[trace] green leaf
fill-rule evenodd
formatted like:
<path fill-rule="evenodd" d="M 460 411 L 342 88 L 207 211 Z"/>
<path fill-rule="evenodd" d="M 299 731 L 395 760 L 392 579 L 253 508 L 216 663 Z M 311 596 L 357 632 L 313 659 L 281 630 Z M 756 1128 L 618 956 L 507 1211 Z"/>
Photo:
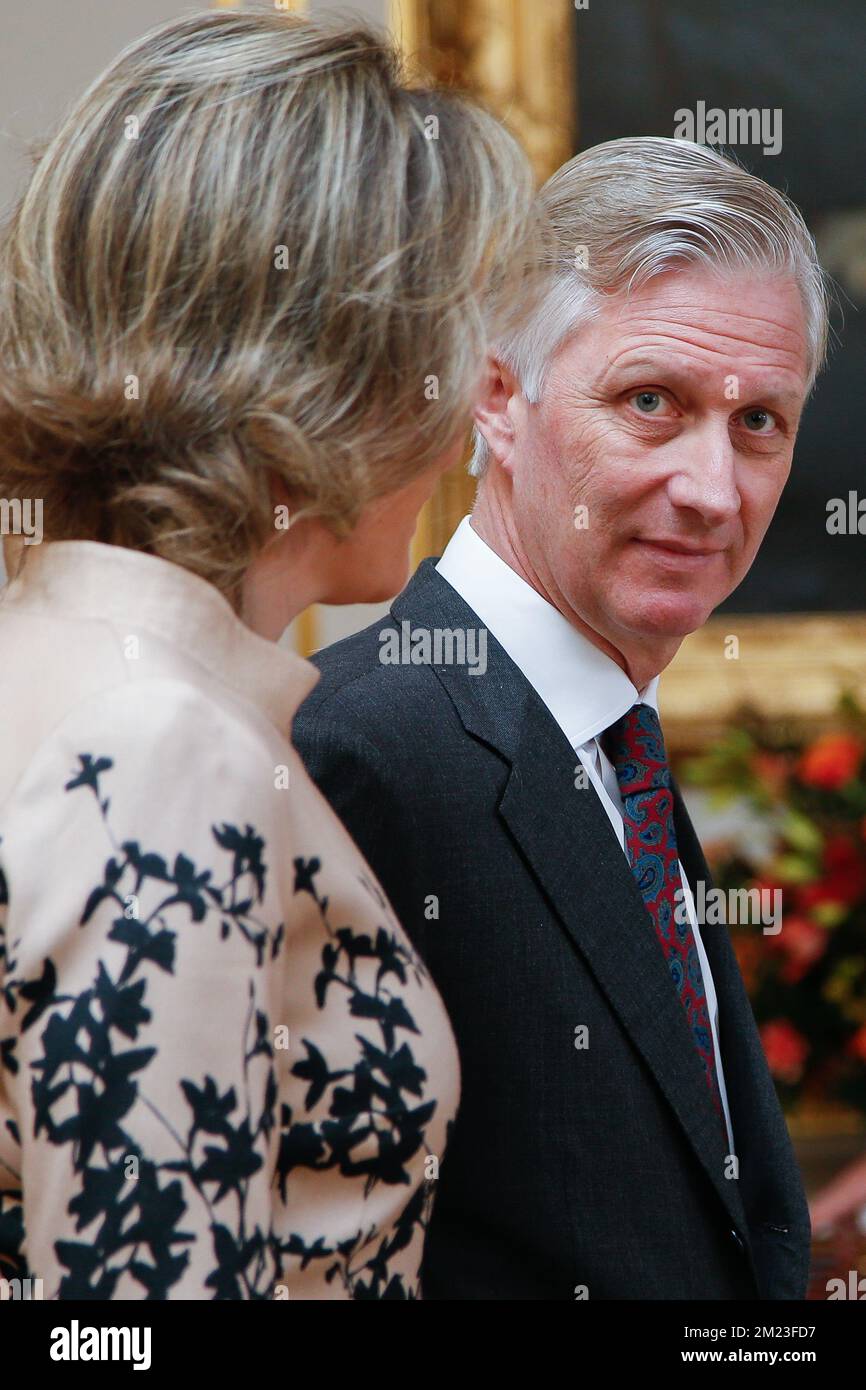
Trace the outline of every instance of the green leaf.
<path fill-rule="evenodd" d="M 822 902 L 814 905 L 811 910 L 813 918 L 824 928 L 832 929 L 838 925 L 850 915 L 850 908 L 845 904 L 834 902 Z"/>
<path fill-rule="evenodd" d="M 805 815 L 790 808 L 785 815 L 781 827 L 782 834 L 792 849 L 808 855 L 818 855 L 823 847 L 823 837 L 817 825 Z"/>
<path fill-rule="evenodd" d="M 806 884 L 814 881 L 816 877 L 816 867 L 813 861 L 798 855 L 787 854 L 779 857 L 773 864 L 773 871 L 783 882 L 795 884 Z"/>

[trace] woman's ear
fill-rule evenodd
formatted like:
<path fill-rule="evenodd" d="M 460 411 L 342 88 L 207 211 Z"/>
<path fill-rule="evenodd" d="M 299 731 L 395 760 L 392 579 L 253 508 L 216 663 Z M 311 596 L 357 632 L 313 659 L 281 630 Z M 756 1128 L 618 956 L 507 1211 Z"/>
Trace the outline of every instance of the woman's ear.
<path fill-rule="evenodd" d="M 475 424 L 485 440 L 490 452 L 500 465 L 508 467 L 514 442 L 513 415 L 509 407 L 514 397 L 521 395 L 521 388 L 510 368 L 496 357 L 490 357 L 474 412 Z"/>

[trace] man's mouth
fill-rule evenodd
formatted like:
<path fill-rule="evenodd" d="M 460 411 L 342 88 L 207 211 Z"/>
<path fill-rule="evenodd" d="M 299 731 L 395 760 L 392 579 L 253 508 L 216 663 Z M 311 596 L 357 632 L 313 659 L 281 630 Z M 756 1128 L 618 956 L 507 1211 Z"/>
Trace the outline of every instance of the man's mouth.
<path fill-rule="evenodd" d="M 635 537 L 637 543 L 648 548 L 659 558 L 675 566 L 690 568 L 698 568 L 724 553 L 724 546 L 694 543 L 672 538 L 659 538 Z"/>

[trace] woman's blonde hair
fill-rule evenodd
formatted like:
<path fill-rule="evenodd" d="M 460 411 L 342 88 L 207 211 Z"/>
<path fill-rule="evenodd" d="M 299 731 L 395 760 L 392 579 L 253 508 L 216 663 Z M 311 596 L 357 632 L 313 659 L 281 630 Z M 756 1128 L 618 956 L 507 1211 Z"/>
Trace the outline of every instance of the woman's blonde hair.
<path fill-rule="evenodd" d="M 282 479 L 298 511 L 319 515 L 338 531 L 351 526 L 365 502 L 401 487 L 429 465 L 467 424 L 487 345 L 530 291 L 535 242 L 529 165 L 515 141 L 488 113 L 453 92 L 407 87 L 393 46 L 364 25 L 345 28 L 281 13 L 204 12 L 161 26 L 127 48 L 88 89 L 40 151 L 28 186 L 3 230 L 0 261 L 0 496 L 42 499 L 45 539 L 98 539 L 158 554 L 204 576 L 237 605 L 242 572 L 275 528 L 269 472 Z"/>

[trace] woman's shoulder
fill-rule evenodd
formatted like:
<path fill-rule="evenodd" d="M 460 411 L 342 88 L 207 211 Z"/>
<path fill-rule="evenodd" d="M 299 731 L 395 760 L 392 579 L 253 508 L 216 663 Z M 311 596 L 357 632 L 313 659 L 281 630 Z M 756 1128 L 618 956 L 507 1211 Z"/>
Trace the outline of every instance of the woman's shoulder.
<path fill-rule="evenodd" d="M 261 806 L 266 800 L 282 756 L 289 757 L 289 746 L 258 712 L 219 687 L 193 683 L 165 672 L 135 679 L 107 681 L 85 693 L 68 707 L 52 710 L 53 719 L 35 717 L 14 736 L 11 728 L 0 739 L 0 822 L 15 812 L 15 802 L 61 795 L 83 771 L 98 766 L 111 771 L 116 797 L 126 787 L 141 805 L 149 795 L 157 799 L 177 797 L 185 784 L 198 790 L 200 800 L 208 800 L 214 783 L 231 790 L 233 802 Z"/>
<path fill-rule="evenodd" d="M 0 706 L 7 716 L 0 726 L 0 806 L 34 756 L 73 729 L 79 739 L 94 725 L 121 738 L 130 728 L 140 741 L 161 735 L 164 724 L 181 726 L 194 746 L 204 731 L 225 733 L 228 750 L 274 761 L 287 746 L 282 715 L 307 677 L 299 678 L 288 655 L 250 634 L 218 593 L 203 582 L 156 557 L 124 553 L 117 547 L 69 544 L 74 554 L 38 556 L 28 586 L 20 578 L 0 594 L 0 648 L 14 655 L 0 667 Z"/>

